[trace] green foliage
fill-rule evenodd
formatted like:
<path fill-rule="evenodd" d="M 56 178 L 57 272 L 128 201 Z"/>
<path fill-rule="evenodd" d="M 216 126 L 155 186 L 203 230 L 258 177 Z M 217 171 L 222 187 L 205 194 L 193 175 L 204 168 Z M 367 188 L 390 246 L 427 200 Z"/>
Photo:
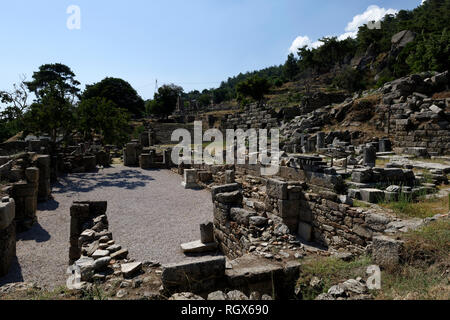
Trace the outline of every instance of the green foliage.
<path fill-rule="evenodd" d="M 445 30 L 440 34 L 433 34 L 426 36 L 421 36 L 417 42 L 415 48 L 411 48 L 408 56 L 405 61 L 413 72 L 431 71 L 438 71 L 443 70 L 450 65 L 450 31 Z"/>
<path fill-rule="evenodd" d="M 300 292 L 303 300 L 312 300 L 320 294 L 328 291 L 330 287 L 340 282 L 348 280 L 349 278 L 364 277 L 366 269 L 371 263 L 370 257 L 366 256 L 360 256 L 355 260 L 347 262 L 334 257 L 318 258 L 307 261 L 302 264 L 301 273 L 297 285 L 300 289 Z M 309 285 L 314 276 L 320 279 L 321 283 L 314 288 Z"/>
<path fill-rule="evenodd" d="M 248 79 L 238 84 L 236 89 L 238 94 L 238 99 L 241 99 L 245 97 L 249 97 L 258 102 L 259 104 L 263 99 L 265 94 L 269 92 L 271 85 L 266 78 L 262 78 L 258 76 L 253 77 Z"/>
<path fill-rule="evenodd" d="M 284 83 L 283 79 L 279 78 L 276 78 L 275 80 L 274 78 L 273 85 L 277 87 L 281 87 Z"/>
<path fill-rule="evenodd" d="M 293 80 L 296 75 L 297 75 L 299 70 L 298 63 L 295 57 L 294 58 L 294 54 L 290 53 L 292 54 L 289 54 L 284 66 L 283 67 L 283 72 L 286 78 L 290 80 Z"/>
<path fill-rule="evenodd" d="M 300 70 L 304 70 L 311 69 L 317 72 L 322 73 L 330 71 L 335 65 L 343 65 L 348 56 L 353 56 L 356 49 L 357 41 L 350 38 L 340 41 L 335 37 L 325 37 L 319 40 L 323 44 L 319 47 L 314 49 L 309 49 L 306 47 L 300 48 L 298 52 Z"/>
<path fill-rule="evenodd" d="M 205 93 L 201 95 L 198 100 L 200 106 L 206 106 L 210 105 L 211 99 L 211 98 L 210 94 L 206 93 Z"/>
<path fill-rule="evenodd" d="M 183 93 L 183 88 L 173 84 L 168 85 L 164 85 L 159 88 L 157 93 L 155 93 L 154 99 L 147 102 L 146 110 L 148 108 L 149 113 L 158 116 L 166 118 L 175 110 L 178 99 Z"/>
<path fill-rule="evenodd" d="M 92 134 L 98 134 L 102 136 L 105 143 L 110 144 L 123 144 L 128 140 L 129 128 L 128 124 L 130 116 L 126 110 L 120 108 L 113 102 L 104 98 L 95 97 L 93 98 L 82 100 L 78 107 L 75 109 L 76 124 L 76 128 L 83 133 L 86 139 L 92 138 Z"/>
<path fill-rule="evenodd" d="M 72 100 L 77 96 L 80 90 L 79 87 L 80 83 L 75 79 L 75 75 L 69 67 L 63 64 L 58 63 L 54 64 L 46 64 L 39 67 L 39 71 L 33 73 L 32 81 L 25 83 L 29 90 L 35 94 L 39 102 L 42 99 L 44 95 L 48 94 L 50 87 L 54 95 L 56 92 L 63 98 L 72 98 Z"/>
<path fill-rule="evenodd" d="M 53 82 L 45 88 L 39 90 L 39 95 L 40 97 L 38 101 L 32 104 L 29 111 L 24 115 L 25 126 L 28 131 L 37 134 L 49 134 L 53 142 L 55 142 L 58 135 L 61 134 L 65 136 L 72 130 L 74 121 L 73 112 L 73 105 L 67 97 L 61 95 L 60 86 Z"/>
<path fill-rule="evenodd" d="M 24 130 L 24 114 L 27 110 L 29 106 L 27 101 L 28 99 L 28 94 L 27 87 L 25 83 L 25 78 L 23 77 L 21 84 L 14 84 L 14 89 L 12 92 L 0 91 L 0 102 L 6 105 L 5 109 L 0 113 L 0 142 L 1 142 L 11 137 Z"/>
<path fill-rule="evenodd" d="M 92 85 L 87 85 L 85 90 L 82 95 L 81 99 L 84 100 L 94 98 L 104 98 L 113 102 L 120 108 L 124 109 L 134 116 L 138 117 L 142 116 L 145 108 L 145 104 L 142 98 L 138 95 L 136 91 L 129 83 L 122 79 L 117 78 L 107 77 L 101 81 Z"/>

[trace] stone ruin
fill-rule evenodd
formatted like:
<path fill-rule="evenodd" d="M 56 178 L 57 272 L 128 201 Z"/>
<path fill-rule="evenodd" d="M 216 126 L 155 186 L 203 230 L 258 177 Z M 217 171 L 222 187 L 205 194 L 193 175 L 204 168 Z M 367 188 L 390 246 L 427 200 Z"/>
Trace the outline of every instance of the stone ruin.
<path fill-rule="evenodd" d="M 16 228 L 14 219 L 15 217 L 15 204 L 14 199 L 7 197 L 2 197 L 0 204 L 0 277 L 7 275 L 9 271 L 11 265 L 16 255 Z"/>
<path fill-rule="evenodd" d="M 31 153 L 24 153 L 13 158 L 7 157 L 1 157 L 0 162 L 4 164 L 0 166 L 0 179 L 6 183 L 2 190 L 4 194 L 8 195 L 15 200 L 15 218 L 16 226 L 18 231 L 28 230 L 37 221 L 36 214 L 38 200 L 41 201 L 47 201 L 50 197 L 51 192 L 50 179 L 50 156 L 46 155 L 39 155 Z"/>
<path fill-rule="evenodd" d="M 2 143 L 0 152 L 0 178 L 0 196 L 3 196 L 0 206 L 0 276 L 6 275 L 15 257 L 16 234 L 31 229 L 38 219 L 36 215 L 38 202 L 43 202 L 51 200 L 51 183 L 56 181 L 58 175 L 66 173 L 85 172 L 94 171 L 99 166 L 110 166 L 110 146 L 103 147 L 96 145 L 80 144 L 76 146 L 62 147 L 55 147 L 46 139 L 39 140 L 17 141 L 10 143 Z M 73 252 L 77 250 L 71 248 Z"/>
<path fill-rule="evenodd" d="M 131 262 L 127 262 L 128 250 L 119 245 L 113 240 L 112 233 L 108 230 L 107 205 L 107 201 L 75 201 L 70 208 L 70 232 L 69 267 L 68 272 L 70 275 L 67 284 L 70 289 L 77 289 L 86 288 L 88 283 L 103 282 L 116 271 L 120 270 L 124 277 L 130 277 L 140 272 L 142 267 L 142 263 Z"/>
<path fill-rule="evenodd" d="M 158 148 L 147 145 L 141 139 L 141 143 L 139 140 L 134 140 L 126 144 L 123 150 L 123 161 L 125 166 L 134 167 L 139 167 L 143 169 L 167 169 L 172 166 L 171 155 L 171 149 L 165 149 L 159 150 Z"/>

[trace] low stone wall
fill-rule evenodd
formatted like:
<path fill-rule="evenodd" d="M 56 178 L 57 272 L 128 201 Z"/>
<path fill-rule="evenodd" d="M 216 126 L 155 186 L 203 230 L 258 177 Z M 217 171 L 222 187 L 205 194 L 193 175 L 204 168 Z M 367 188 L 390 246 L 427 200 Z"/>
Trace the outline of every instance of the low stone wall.
<path fill-rule="evenodd" d="M 280 122 L 276 113 L 273 109 L 268 106 L 258 106 L 254 104 L 248 107 L 245 111 L 228 115 L 226 118 L 222 120 L 221 127 L 222 130 L 229 129 L 240 129 L 245 130 L 253 128 L 254 129 L 265 129 L 276 128 L 279 126 Z"/>
<path fill-rule="evenodd" d="M 103 282 L 110 280 L 117 275 L 121 275 L 125 278 L 130 278 L 142 272 L 142 262 L 132 262 L 127 260 L 128 256 L 128 249 L 124 248 L 116 243 L 113 239 L 112 234 L 108 229 L 109 225 L 106 213 L 107 209 L 107 201 L 77 201 L 72 204 L 70 211 L 71 218 L 70 227 L 69 271 L 72 273 L 67 282 L 68 289 L 77 289 L 89 287 L 91 283 Z"/>
<path fill-rule="evenodd" d="M 79 202 L 74 202 L 70 209 L 70 214 L 71 218 L 70 223 L 70 239 L 69 260 L 71 264 L 81 257 L 84 243 L 93 240 L 98 240 L 102 237 L 112 240 L 111 233 L 107 231 L 108 229 L 108 222 L 106 217 L 107 203 L 106 201 L 83 201 Z"/>
<path fill-rule="evenodd" d="M 16 228 L 14 219 L 15 217 L 15 204 L 14 199 L 7 197 L 1 198 L 0 207 L 0 277 L 5 276 L 9 271 L 12 262 L 16 255 Z"/>
<path fill-rule="evenodd" d="M 188 291 L 197 293 L 200 292 L 210 292 L 215 290 L 219 287 L 219 282 L 223 279 L 225 272 L 225 257 L 204 257 L 191 262 L 172 264 L 164 266 L 161 278 L 164 286 L 164 289 L 170 292 L 184 292 Z"/>

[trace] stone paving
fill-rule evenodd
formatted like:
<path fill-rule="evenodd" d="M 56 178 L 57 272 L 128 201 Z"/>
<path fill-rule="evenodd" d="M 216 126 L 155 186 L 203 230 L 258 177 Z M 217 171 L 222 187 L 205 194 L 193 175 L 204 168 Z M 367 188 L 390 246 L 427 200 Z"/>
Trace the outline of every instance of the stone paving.
<path fill-rule="evenodd" d="M 143 170 L 139 168 L 129 168 L 119 165 L 109 168 L 101 169 L 96 173 L 75 174 L 61 178 L 53 188 L 54 200 L 40 204 L 37 213 L 39 222 L 29 231 L 18 235 L 17 250 L 18 262 L 12 267 L 9 275 L 0 279 L 0 286 L 12 282 L 31 281 L 43 286 L 53 287 L 64 284 L 66 277 L 65 272 L 68 265 L 69 231 L 69 209 L 72 202 L 78 200 L 104 200 L 109 202 L 107 212 L 111 230 L 117 243 L 129 249 L 130 257 L 140 261 L 157 261 L 163 264 L 179 262 L 186 258 L 180 250 L 180 244 L 200 239 L 199 224 L 212 219 L 212 205 L 210 193 L 204 190 L 186 190 L 181 186 L 182 178 L 167 170 Z"/>

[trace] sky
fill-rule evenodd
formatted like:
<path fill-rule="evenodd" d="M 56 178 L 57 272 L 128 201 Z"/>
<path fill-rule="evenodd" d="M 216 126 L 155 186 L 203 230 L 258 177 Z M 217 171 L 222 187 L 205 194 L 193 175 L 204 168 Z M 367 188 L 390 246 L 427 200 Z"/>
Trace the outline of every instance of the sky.
<path fill-rule="evenodd" d="M 10 91 L 23 74 L 29 79 L 40 65 L 48 63 L 63 63 L 71 68 L 84 89 L 85 85 L 100 81 L 106 77 L 119 77 L 129 82 L 145 100 L 153 98 L 156 78 L 159 85 L 173 83 L 181 86 L 187 91 L 218 87 L 221 81 L 238 74 L 284 63 L 288 54 L 304 44 L 314 48 L 321 44 L 316 41 L 323 36 L 338 36 L 342 38 L 355 35 L 358 26 L 370 20 L 375 20 L 387 13 L 394 13 L 401 9 L 412 9 L 420 5 L 421 0 L 191 0 L 69 0 L 16 0 L 0 2 L 0 90 Z M 74 5 L 80 11 L 72 10 Z"/>

